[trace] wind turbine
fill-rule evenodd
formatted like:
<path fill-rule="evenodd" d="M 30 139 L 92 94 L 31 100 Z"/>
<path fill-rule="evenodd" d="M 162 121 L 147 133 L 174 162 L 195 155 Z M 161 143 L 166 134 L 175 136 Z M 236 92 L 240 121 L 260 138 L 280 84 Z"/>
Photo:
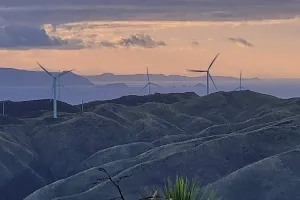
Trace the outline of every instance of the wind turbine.
<path fill-rule="evenodd" d="M 161 86 L 151 82 L 150 79 L 148 71 L 148 68 L 146 68 L 147 70 L 147 78 L 148 82 L 140 91 L 144 90 L 147 86 L 148 88 L 148 93 L 150 96 L 151 92 L 151 85 L 158 86 L 156 87 L 161 87 Z"/>
<path fill-rule="evenodd" d="M 64 75 L 73 71 L 74 69 L 67 71 L 65 71 L 61 73 L 59 71 L 58 75 L 55 76 L 53 75 L 48 71 L 40 64 L 37 61 L 37 63 L 39 66 L 41 68 L 50 76 L 53 78 L 52 90 L 53 96 L 53 117 L 56 118 L 57 118 L 57 93 L 56 89 L 58 85 L 57 84 L 59 78 Z"/>
<path fill-rule="evenodd" d="M 242 85 L 242 69 L 240 72 L 240 73 L 239 87 L 237 87 L 234 91 L 240 90 L 238 91 L 240 91 L 244 89 L 245 89 Z"/>
<path fill-rule="evenodd" d="M 212 61 L 207 70 L 189 70 L 188 68 L 188 71 L 193 72 L 202 72 L 206 73 L 207 87 L 207 95 L 209 95 L 209 80 L 210 78 L 212 82 L 216 90 L 217 90 L 217 88 L 212 77 L 213 76 L 211 76 L 209 71 L 215 61 L 220 54 L 219 52 Z"/>

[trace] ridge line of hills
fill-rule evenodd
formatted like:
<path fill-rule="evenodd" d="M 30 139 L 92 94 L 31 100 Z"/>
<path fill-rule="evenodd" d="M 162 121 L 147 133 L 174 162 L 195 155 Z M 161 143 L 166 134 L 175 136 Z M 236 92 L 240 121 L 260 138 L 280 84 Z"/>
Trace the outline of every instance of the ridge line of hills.
<path fill-rule="evenodd" d="M 112 82 L 116 82 L 141 81 L 145 81 L 145 78 L 146 74 L 136 74 L 118 75 L 110 73 L 104 73 L 100 75 L 85 75 L 86 78 L 93 82 L 108 82 L 108 81 Z M 150 77 L 152 81 L 198 81 L 203 79 L 204 80 L 205 79 L 205 75 L 195 76 L 197 77 L 192 77 L 180 75 L 175 75 L 155 74 L 149 74 Z M 216 79 L 220 81 L 236 81 L 240 79 L 235 77 L 221 76 L 214 76 L 214 79 Z M 259 78 L 255 77 L 253 78 L 245 78 L 246 81 L 256 81 L 260 80 Z"/>
<path fill-rule="evenodd" d="M 146 78 L 146 74 L 136 74 L 118 75 L 110 73 L 104 73 L 100 75 L 79 75 L 72 73 L 67 74 L 61 78 L 61 84 L 67 86 L 92 86 L 99 83 L 115 83 L 113 84 L 108 84 L 107 87 L 126 87 L 126 82 L 145 82 Z M 49 86 L 52 82 L 52 78 L 47 75 L 44 71 L 36 71 L 20 69 L 12 68 L 0 68 L 0 86 Z M 153 74 L 149 74 L 151 81 L 174 82 L 197 82 L 206 81 L 206 76 L 199 74 L 199 76 L 189 77 L 191 76 L 175 75 Z M 299 81 L 299 79 L 291 78 L 260 78 L 254 77 L 252 78 L 243 78 L 243 82 L 253 83 L 257 83 L 257 81 L 262 81 L 266 82 L 271 81 Z M 222 83 L 231 82 L 238 82 L 239 78 L 227 76 L 214 76 L 214 79 Z M 58 72 L 51 72 L 55 75 Z"/>

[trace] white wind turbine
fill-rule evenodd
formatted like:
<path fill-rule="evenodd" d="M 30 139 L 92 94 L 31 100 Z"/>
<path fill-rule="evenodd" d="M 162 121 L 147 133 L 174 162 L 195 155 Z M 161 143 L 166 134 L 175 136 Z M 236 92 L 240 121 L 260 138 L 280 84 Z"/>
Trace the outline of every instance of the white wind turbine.
<path fill-rule="evenodd" d="M 148 93 L 150 96 L 151 92 L 151 85 L 158 86 L 156 87 L 161 87 L 161 86 L 151 82 L 150 79 L 148 71 L 148 67 L 147 70 L 147 78 L 148 82 L 140 91 L 144 90 L 147 86 L 148 88 Z"/>
<path fill-rule="evenodd" d="M 211 76 L 209 71 L 215 61 L 219 55 L 221 53 L 218 53 L 212 61 L 207 70 L 189 70 L 188 68 L 188 71 L 193 72 L 202 72 L 206 73 L 207 84 L 206 88 L 207 86 L 207 95 L 209 95 L 209 80 L 210 78 L 212 82 L 215 87 L 216 91 L 217 89 L 217 88 L 212 77 L 213 76 Z"/>
<path fill-rule="evenodd" d="M 57 118 L 57 93 L 56 89 L 58 85 L 57 84 L 59 78 L 64 75 L 73 71 L 74 69 L 67 71 L 65 71 L 61 73 L 60 72 L 55 76 L 53 75 L 48 71 L 41 65 L 37 62 L 37 63 L 47 74 L 53 78 L 52 90 L 53 96 L 53 117 L 56 118 Z"/>
<path fill-rule="evenodd" d="M 239 90 L 240 91 L 244 89 L 245 89 L 242 85 L 242 71 L 241 69 L 240 74 L 239 87 L 236 88 L 235 91 Z"/>

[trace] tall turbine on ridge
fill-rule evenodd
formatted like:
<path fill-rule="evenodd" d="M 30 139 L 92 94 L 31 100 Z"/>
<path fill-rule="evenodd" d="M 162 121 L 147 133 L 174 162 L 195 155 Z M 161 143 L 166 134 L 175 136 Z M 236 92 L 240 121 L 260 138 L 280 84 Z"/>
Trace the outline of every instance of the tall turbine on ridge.
<path fill-rule="evenodd" d="M 150 96 L 151 92 L 151 85 L 158 86 L 156 87 L 161 87 L 161 86 L 151 82 L 150 79 L 148 71 L 148 67 L 147 70 L 147 78 L 148 82 L 140 91 L 144 90 L 147 86 L 148 88 L 148 93 Z"/>
<path fill-rule="evenodd" d="M 202 72 L 206 73 L 207 89 L 207 95 L 209 95 L 209 80 L 210 78 L 212 82 L 216 90 L 217 90 L 217 88 L 212 77 L 213 76 L 211 76 L 209 71 L 215 61 L 220 54 L 219 52 L 212 61 L 207 70 L 189 70 L 188 68 L 188 71 L 193 72 Z"/>
<path fill-rule="evenodd" d="M 53 117 L 56 118 L 57 118 L 57 93 L 56 89 L 58 85 L 57 84 L 59 78 L 64 75 L 73 71 L 74 69 L 67 71 L 65 71 L 61 73 L 59 71 L 58 75 L 55 76 L 53 75 L 48 71 L 41 65 L 37 62 L 37 63 L 40 67 L 41 68 L 50 76 L 53 78 L 52 90 L 53 96 Z"/>
<path fill-rule="evenodd" d="M 244 89 L 245 89 L 242 85 L 242 71 L 241 69 L 240 74 L 239 87 L 236 88 L 235 91 L 239 90 L 240 91 Z"/>

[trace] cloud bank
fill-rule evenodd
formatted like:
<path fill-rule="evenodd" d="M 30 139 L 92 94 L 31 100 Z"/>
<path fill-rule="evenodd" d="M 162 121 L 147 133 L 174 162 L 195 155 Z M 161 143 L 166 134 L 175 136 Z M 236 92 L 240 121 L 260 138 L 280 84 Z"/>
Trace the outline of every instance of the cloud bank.
<path fill-rule="evenodd" d="M 151 21 L 222 21 L 253 20 L 272 19 L 276 19 L 280 18 L 285 19 L 293 18 L 299 14 L 300 4 L 300 0 L 253 0 L 255 1 L 244 0 L 177 0 L 174 5 L 174 0 L 152 0 L 150 5 L 148 1 L 134 0 L 84 0 L 25 0 L 1 0 L 0 11 L 3 16 L 23 24 L 36 24 L 55 23 L 59 24 L 77 21 L 89 21 L 106 20 L 110 21 L 123 20 L 134 20 L 138 21 L 142 20 Z"/>
<path fill-rule="evenodd" d="M 0 25 L 0 48 L 5 49 L 18 49 L 41 48 L 68 49 L 98 48 L 100 47 L 113 48 L 125 47 L 129 48 L 131 47 L 152 48 L 160 46 L 166 46 L 165 42 L 159 41 L 154 40 L 151 36 L 144 34 L 133 34 L 128 37 L 122 38 L 116 41 L 112 40 L 104 40 L 100 37 L 98 37 L 98 34 L 92 31 L 92 36 L 90 32 L 86 33 L 77 32 L 77 30 L 69 31 L 57 32 L 55 25 L 46 25 L 42 28 L 37 28 L 25 26 L 7 25 Z"/>
<path fill-rule="evenodd" d="M 122 38 L 119 40 L 115 42 L 107 41 L 102 41 L 99 43 L 101 47 L 117 48 L 120 47 L 137 47 L 148 48 L 152 48 L 160 46 L 165 46 L 166 44 L 165 42 L 161 41 L 156 41 L 148 35 L 142 34 L 137 34 L 133 35 L 130 35 L 130 36 L 126 38 Z"/>
<path fill-rule="evenodd" d="M 0 48 L 31 48 L 50 47 L 59 46 L 68 44 L 68 42 L 57 37 L 50 37 L 46 32 L 44 29 L 40 29 L 31 27 L 21 26 L 5 25 L 7 26 L 1 26 L 0 29 Z"/>
<path fill-rule="evenodd" d="M 228 38 L 228 40 L 242 47 L 253 47 L 254 45 L 246 40 L 242 38 Z"/>

